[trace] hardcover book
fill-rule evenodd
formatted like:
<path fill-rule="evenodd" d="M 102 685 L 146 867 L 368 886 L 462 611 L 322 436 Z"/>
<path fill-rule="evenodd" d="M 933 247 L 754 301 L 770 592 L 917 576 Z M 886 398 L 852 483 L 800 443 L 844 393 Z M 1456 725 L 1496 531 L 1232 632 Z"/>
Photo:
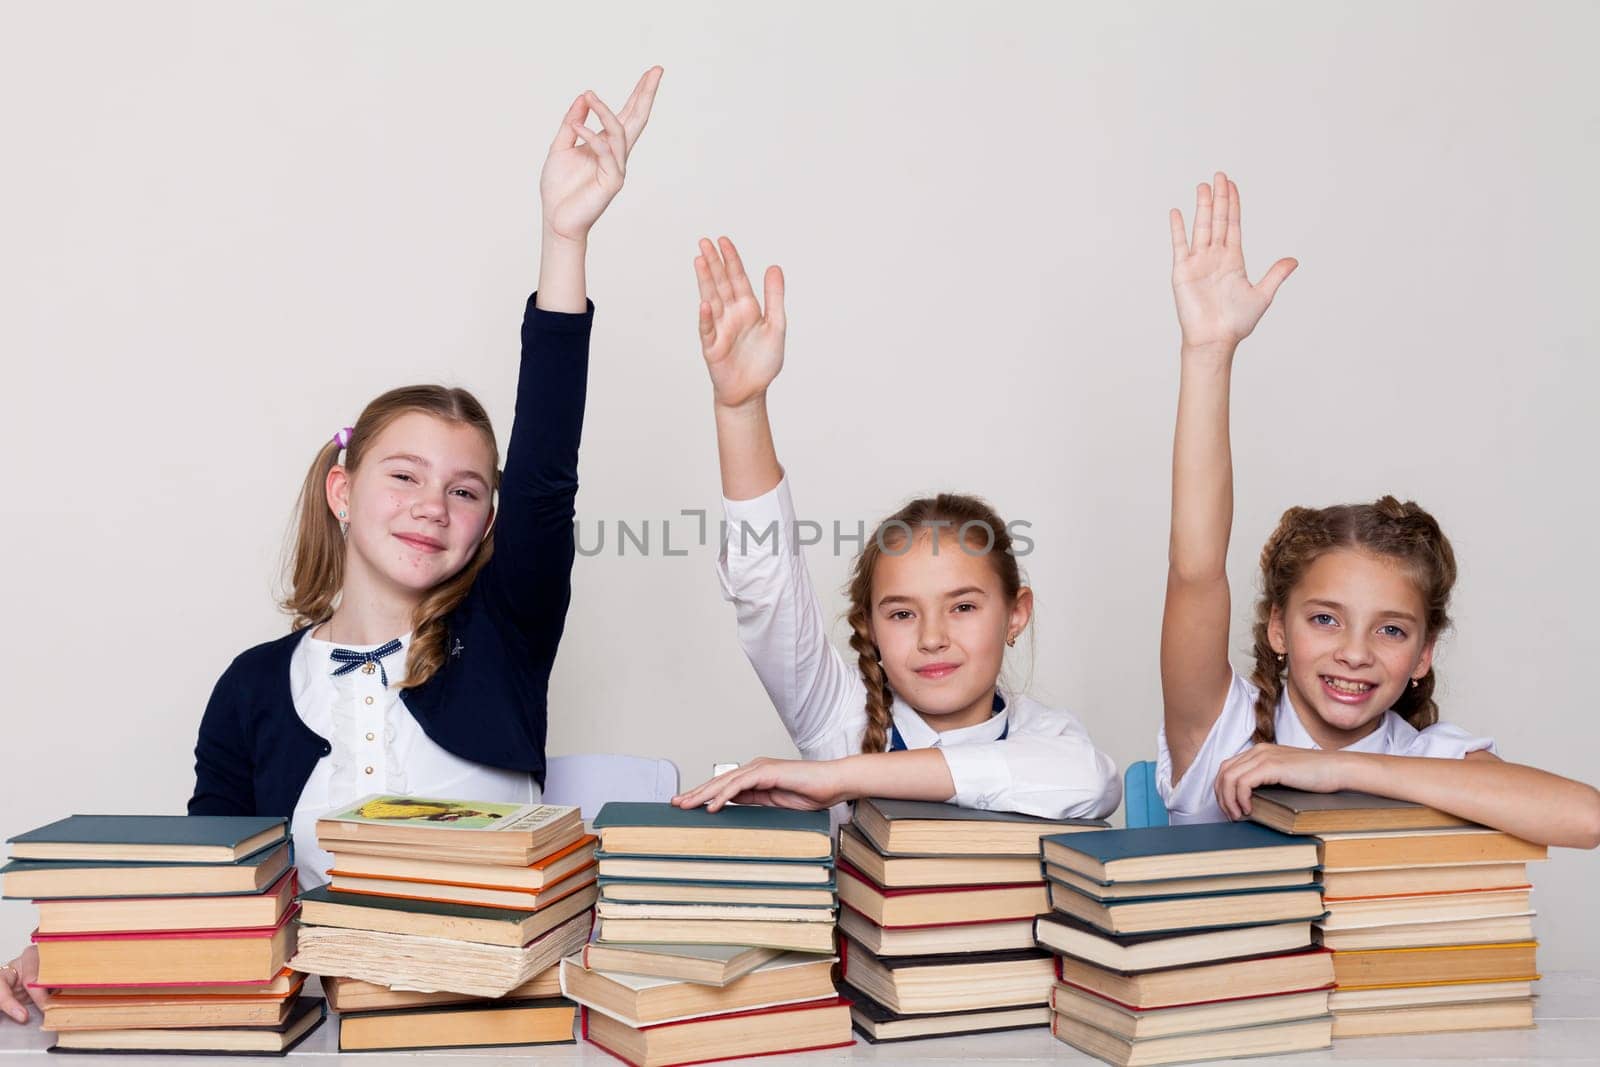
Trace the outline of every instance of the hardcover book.
<path fill-rule="evenodd" d="M 8 839 L 12 859 L 33 860 L 199 863 L 234 863 L 287 837 L 287 820 L 282 817 L 134 815 L 74 815 Z"/>
<path fill-rule="evenodd" d="M 1041 845 L 1044 860 L 1103 884 L 1192 877 L 1211 877 L 1315 868 L 1317 864 L 1317 845 L 1313 839 L 1292 836 L 1247 821 L 1094 831 L 1045 838 Z"/>
<path fill-rule="evenodd" d="M 728 806 L 714 813 L 702 808 L 682 809 L 666 803 L 610 802 L 603 806 L 593 823 L 604 853 L 660 857 L 757 860 L 790 859 L 831 862 L 832 850 L 828 813 L 796 811 L 756 805 Z"/>
<path fill-rule="evenodd" d="M 931 856 L 984 855 L 1037 856 L 1041 837 L 1103 828 L 1109 825 L 1102 820 L 1069 819 L 1051 820 L 1015 813 L 964 808 L 942 803 L 874 798 L 865 798 L 856 802 L 853 824 L 884 856 Z"/>

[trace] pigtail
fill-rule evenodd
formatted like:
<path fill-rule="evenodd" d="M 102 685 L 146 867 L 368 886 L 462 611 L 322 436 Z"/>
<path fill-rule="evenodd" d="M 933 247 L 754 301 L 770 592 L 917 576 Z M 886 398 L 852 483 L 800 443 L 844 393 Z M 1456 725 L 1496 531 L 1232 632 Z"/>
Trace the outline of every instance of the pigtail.
<path fill-rule="evenodd" d="M 848 618 L 851 629 L 850 645 L 857 654 L 859 667 L 866 691 L 867 726 L 863 737 L 861 749 L 863 753 L 885 752 L 889 746 L 889 737 L 892 725 L 892 694 L 876 648 L 868 631 L 865 604 L 852 608 Z"/>
<path fill-rule="evenodd" d="M 316 453 L 302 485 L 297 504 L 296 537 L 289 565 L 289 591 L 281 602 L 282 609 L 293 617 L 292 629 L 318 624 L 331 616 L 342 585 L 345 547 L 341 525 L 329 507 L 326 498 L 327 476 L 336 464 L 341 445 L 337 439 L 331 439 Z"/>

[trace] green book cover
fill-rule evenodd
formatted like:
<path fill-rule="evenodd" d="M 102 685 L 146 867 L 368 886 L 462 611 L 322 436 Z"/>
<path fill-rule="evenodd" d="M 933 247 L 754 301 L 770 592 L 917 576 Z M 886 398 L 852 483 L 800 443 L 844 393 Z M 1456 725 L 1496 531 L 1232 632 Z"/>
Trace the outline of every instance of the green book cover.
<path fill-rule="evenodd" d="M 1253 822 L 1223 822 L 1078 832 L 1042 838 L 1043 842 L 1057 844 L 1104 863 L 1121 859 L 1248 849 L 1307 845 L 1309 838 L 1285 834 Z"/>
<path fill-rule="evenodd" d="M 301 893 L 299 900 L 303 903 L 323 903 L 350 907 L 502 923 L 511 926 L 519 926 L 534 915 L 532 911 L 383 896 L 371 894 L 357 894 L 337 892 L 325 885 Z"/>
<path fill-rule="evenodd" d="M 959 807 L 949 803 L 878 798 L 865 798 L 857 803 L 872 805 L 886 821 L 909 820 L 923 820 L 961 822 L 997 822 L 1020 824 L 1109 827 L 1109 823 L 1104 820 L 1072 818 L 1050 819 L 1013 812 L 984 810 Z"/>
<path fill-rule="evenodd" d="M 215 847 L 233 849 L 252 838 L 280 826 L 287 834 L 287 819 L 280 817 L 242 816 L 122 815 L 74 815 L 7 839 L 7 843 L 17 845 L 138 845 L 181 847 Z"/>
<path fill-rule="evenodd" d="M 609 802 L 602 807 L 592 824 L 595 830 L 622 827 L 653 827 L 677 829 L 752 830 L 810 832 L 827 838 L 831 835 L 828 811 L 799 811 L 759 805 L 731 805 L 713 813 L 704 808 L 683 809 L 668 803 L 633 802 Z"/>

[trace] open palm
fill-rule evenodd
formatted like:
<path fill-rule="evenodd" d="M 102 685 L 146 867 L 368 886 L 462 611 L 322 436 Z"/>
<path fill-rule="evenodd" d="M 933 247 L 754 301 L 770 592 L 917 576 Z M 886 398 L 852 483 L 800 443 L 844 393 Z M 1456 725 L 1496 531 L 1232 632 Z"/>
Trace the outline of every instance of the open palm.
<path fill-rule="evenodd" d="M 620 112 L 614 114 L 592 90 L 579 95 L 569 109 L 552 144 L 540 176 L 540 194 L 546 224 L 559 236 L 575 241 L 583 238 L 623 186 L 628 156 L 648 120 L 662 70 L 656 66 L 643 74 Z M 584 125 L 591 112 L 599 118 L 603 130 L 597 133 Z"/>
<path fill-rule="evenodd" d="M 1173 288 L 1185 347 L 1233 346 L 1252 332 L 1281 284 L 1298 265 L 1294 258 L 1279 259 L 1259 282 L 1252 286 L 1247 277 L 1242 248 L 1238 187 L 1219 171 L 1213 183 L 1198 186 L 1192 239 L 1186 236 L 1182 213 L 1176 208 L 1169 213 L 1173 247 Z"/>
<path fill-rule="evenodd" d="M 765 312 L 754 294 L 744 266 L 733 243 L 724 237 L 715 245 L 703 238 L 694 265 L 700 295 L 699 330 L 703 355 L 712 380 L 716 404 L 735 409 L 761 397 L 782 368 L 786 323 L 784 308 L 784 280 L 780 267 L 769 267 L 764 278 Z"/>

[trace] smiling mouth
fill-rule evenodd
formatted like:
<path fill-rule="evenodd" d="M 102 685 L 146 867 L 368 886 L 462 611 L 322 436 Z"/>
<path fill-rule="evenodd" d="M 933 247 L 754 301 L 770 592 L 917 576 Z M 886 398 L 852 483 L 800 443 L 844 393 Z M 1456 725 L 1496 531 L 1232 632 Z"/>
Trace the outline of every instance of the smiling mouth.
<path fill-rule="evenodd" d="M 396 534 L 397 539 L 415 548 L 425 551 L 435 552 L 444 550 L 444 545 L 430 538 L 411 534 Z"/>
<path fill-rule="evenodd" d="M 938 663 L 919 668 L 915 671 L 920 677 L 936 679 L 945 677 L 957 670 L 960 665 L 947 663 Z"/>
<path fill-rule="evenodd" d="M 1376 684 L 1349 680 L 1324 675 L 1320 677 L 1326 688 L 1331 690 L 1335 693 L 1346 696 L 1362 696 L 1376 688 Z"/>

